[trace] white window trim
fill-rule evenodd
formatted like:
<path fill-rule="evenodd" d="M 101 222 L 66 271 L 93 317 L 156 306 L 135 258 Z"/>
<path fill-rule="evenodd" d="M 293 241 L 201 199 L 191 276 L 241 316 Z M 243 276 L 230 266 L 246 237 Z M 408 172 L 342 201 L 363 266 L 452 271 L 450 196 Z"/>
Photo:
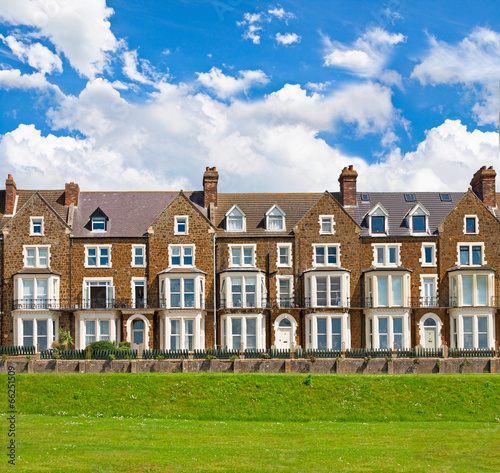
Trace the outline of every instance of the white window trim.
<path fill-rule="evenodd" d="M 55 313 L 51 313 L 43 312 L 45 313 L 13 314 L 13 330 L 14 346 L 23 346 L 23 337 L 24 339 L 23 324 L 23 320 L 29 320 L 34 322 L 33 327 L 33 341 L 36 349 L 37 342 L 37 337 L 38 337 L 36 324 L 38 320 L 47 320 L 47 346 L 49 350 L 53 341 L 59 341 L 59 315 Z M 53 326 L 55 321 L 55 327 Z"/>
<path fill-rule="evenodd" d="M 411 345 L 410 320 L 409 312 L 405 310 L 392 310 L 392 312 L 376 310 L 368 310 L 365 323 L 366 343 L 367 348 L 380 349 L 379 328 L 378 319 L 383 318 L 388 318 L 388 348 L 392 349 L 394 345 L 393 318 L 402 318 L 403 349 L 408 349 Z M 371 319 L 373 326 L 372 339 L 370 341 L 370 334 L 369 325 Z"/>
<path fill-rule="evenodd" d="M 278 243 L 277 246 L 277 267 L 291 267 L 292 265 L 292 243 Z M 280 263 L 280 248 L 288 248 L 288 253 L 289 259 L 288 264 L 284 264 Z"/>
<path fill-rule="evenodd" d="M 91 301 L 90 292 L 88 294 L 89 297 L 87 301 L 85 298 L 86 289 L 92 287 L 89 283 L 92 282 L 105 282 L 110 284 L 104 285 L 102 287 L 112 287 L 114 293 L 115 287 L 113 284 L 113 277 L 84 277 L 82 283 L 82 308 L 90 309 L 90 299 Z M 96 309 L 99 310 L 101 309 Z"/>
<path fill-rule="evenodd" d="M 225 214 L 226 220 L 226 229 L 225 227 L 226 232 L 237 233 L 246 232 L 246 215 L 236 204 L 231 207 L 231 209 Z M 229 226 L 229 217 L 235 212 L 237 212 L 242 218 L 242 229 L 234 230 L 236 229 L 230 229 Z"/>
<path fill-rule="evenodd" d="M 103 233 L 107 232 L 107 218 L 103 216 L 99 216 L 101 217 L 92 217 L 91 220 L 91 232 L 94 233 Z M 95 229 L 93 228 L 94 224 L 94 219 L 100 219 L 104 220 L 104 229 Z"/>
<path fill-rule="evenodd" d="M 256 267 L 255 262 L 256 264 L 256 244 L 229 244 L 228 247 L 229 248 L 228 255 L 229 260 L 228 263 L 228 267 Z M 241 264 L 239 265 L 233 264 L 232 259 L 232 252 L 233 248 L 240 248 L 241 252 Z M 252 248 L 252 264 L 244 264 L 244 248 Z"/>
<path fill-rule="evenodd" d="M 312 266 L 313 268 L 326 267 L 341 267 L 340 259 L 341 257 L 341 245 L 337 243 L 318 243 L 313 245 L 313 257 Z M 319 247 L 323 247 L 325 250 L 325 264 L 318 264 L 316 261 L 316 249 Z M 335 264 L 328 264 L 328 247 L 334 247 L 337 249 L 336 254 L 337 252 L 336 258 L 337 260 Z"/>
<path fill-rule="evenodd" d="M 266 231 L 273 232 L 282 232 L 286 231 L 286 215 L 280 207 L 276 204 L 274 204 L 266 213 Z M 271 215 L 271 213 L 276 209 L 281 216 L 283 224 L 283 228 L 279 230 L 273 230 L 269 229 L 270 225 L 269 219 Z"/>
<path fill-rule="evenodd" d="M 350 314 L 346 312 L 333 314 L 331 313 L 315 313 L 306 315 L 306 340 L 305 345 L 307 349 L 318 349 L 317 328 L 317 318 L 327 318 L 327 349 L 332 349 L 332 331 L 331 318 L 341 318 L 341 346 L 347 350 L 351 348 L 351 321 Z"/>
<path fill-rule="evenodd" d="M 50 268 L 50 258 L 51 254 L 50 249 L 51 245 L 23 245 L 23 252 L 24 268 Z M 47 265 L 39 265 L 39 248 L 47 248 Z M 28 256 L 27 251 L 29 249 L 35 248 L 35 266 L 27 266 L 27 260 Z"/>
<path fill-rule="evenodd" d="M 24 301 L 23 284 L 23 280 L 33 280 L 33 299 L 37 300 L 36 294 L 37 294 L 36 281 L 41 280 L 47 280 L 47 309 L 41 309 L 37 308 L 31 309 L 20 309 L 23 310 L 50 310 L 51 301 L 55 301 L 56 305 L 59 300 L 60 282 L 60 276 L 52 274 L 19 274 L 14 276 L 14 299 L 20 301 Z M 53 287 L 55 282 L 55 288 Z"/>
<path fill-rule="evenodd" d="M 401 266 L 400 252 L 402 243 L 386 243 L 382 244 L 376 243 L 378 244 L 372 244 L 373 252 L 373 259 L 372 263 L 373 267 L 379 267 L 384 268 Z M 396 256 L 396 263 L 389 263 L 389 247 L 397 247 Z M 377 263 L 377 248 L 384 248 L 384 259 L 385 263 L 383 264 Z"/>
<path fill-rule="evenodd" d="M 174 267 L 195 268 L 195 248 L 196 248 L 194 244 L 169 244 L 168 248 L 169 258 L 169 267 Z M 172 248 L 177 247 L 181 248 L 180 263 L 179 265 L 172 265 Z M 192 264 L 188 265 L 184 264 L 184 248 L 192 248 Z"/>
<path fill-rule="evenodd" d="M 491 299 L 495 294 L 495 277 L 493 272 L 473 272 L 465 271 L 463 272 L 458 272 L 450 275 L 449 280 L 450 287 L 449 288 L 450 297 L 453 298 L 452 289 L 452 280 L 456 278 L 457 289 L 456 302 L 459 307 L 486 307 L 490 306 Z M 487 277 L 487 281 L 486 304 L 479 305 L 477 299 L 477 276 L 483 276 Z M 464 305 L 464 299 L 462 277 L 464 276 L 468 276 L 472 277 L 472 304 Z"/>
<path fill-rule="evenodd" d="M 31 216 L 30 219 L 30 236 L 44 236 L 44 217 L 42 216 Z M 40 220 L 41 222 L 41 232 L 39 233 L 35 233 L 34 230 L 34 221 L 36 220 Z"/>
<path fill-rule="evenodd" d="M 477 215 L 464 215 L 464 222 L 463 233 L 466 235 L 470 235 L 479 234 L 479 221 Z M 472 219 L 470 218 L 475 219 L 475 232 L 467 232 L 466 227 L 467 218 L 468 219 Z"/>
<path fill-rule="evenodd" d="M 388 228 L 388 219 L 389 215 L 385 208 L 379 202 L 367 213 L 368 219 L 368 224 L 370 236 L 377 237 L 383 237 L 389 235 Z M 372 232 L 372 216 L 379 217 L 384 217 L 384 232 L 378 233 L 380 232 Z"/>
<path fill-rule="evenodd" d="M 280 285 L 280 280 L 286 280 L 290 281 L 290 295 L 289 306 L 285 306 L 284 308 L 293 308 L 295 304 L 295 300 L 294 275 L 281 275 L 276 277 L 276 300 L 279 308 L 281 308 L 281 301 L 279 289 Z"/>
<path fill-rule="evenodd" d="M 131 267 L 146 267 L 146 245 L 144 244 L 133 244 L 131 250 L 131 254 L 132 258 L 131 263 Z M 142 248 L 143 252 L 143 261 L 144 261 L 142 265 L 139 265 L 135 264 L 135 250 L 138 248 Z"/>
<path fill-rule="evenodd" d="M 457 259 L 456 266 L 463 267 L 478 267 L 482 266 L 487 265 L 487 261 L 485 259 L 485 246 L 484 242 L 457 242 Z M 460 264 L 460 246 L 469 246 L 469 260 L 470 264 L 466 265 Z M 482 259 L 481 264 L 477 265 L 478 264 L 472 264 L 472 246 L 481 246 L 481 257 Z"/>
<path fill-rule="evenodd" d="M 436 262 L 437 260 L 436 247 L 436 243 L 432 242 L 428 243 L 422 243 L 421 252 L 421 257 L 419 261 L 420 262 L 422 267 L 435 267 L 437 266 Z M 432 249 L 432 260 L 434 260 L 430 263 L 426 263 L 425 260 L 425 248 L 427 247 L 431 247 Z"/>
<path fill-rule="evenodd" d="M 429 219 L 430 213 L 425 208 L 422 204 L 418 203 L 408 212 L 407 223 L 408 227 L 412 236 L 427 236 L 430 234 L 429 225 Z M 425 231 L 421 232 L 415 232 L 413 229 L 413 216 L 425 216 Z"/>
<path fill-rule="evenodd" d="M 348 300 L 350 296 L 350 273 L 346 271 L 340 271 L 336 272 L 312 272 L 306 273 L 305 280 L 305 290 L 306 298 L 309 298 L 309 303 L 310 307 L 324 307 L 326 306 L 318 306 L 317 297 L 317 277 L 327 277 L 329 282 L 329 277 L 340 277 L 341 279 L 340 293 L 341 302 L 340 306 L 332 306 L 330 302 L 331 300 L 330 285 L 328 281 L 327 286 L 327 303 L 326 307 L 328 308 L 348 307 Z"/>
<path fill-rule="evenodd" d="M 408 306 L 409 298 L 411 293 L 411 289 L 410 282 L 411 284 L 410 274 L 406 273 L 398 274 L 394 272 L 386 271 L 388 272 L 382 272 L 370 273 L 365 279 L 365 292 L 368 298 L 368 280 L 371 279 L 372 289 L 372 300 L 371 307 L 384 309 L 389 308 L 399 308 Z M 393 305 L 392 300 L 392 277 L 402 277 L 402 289 L 401 293 L 402 301 L 402 305 Z M 378 297 L 378 284 L 377 277 L 387 277 L 387 306 L 378 305 L 379 298 Z"/>
<path fill-rule="evenodd" d="M 260 314 L 250 314 L 246 315 L 242 314 L 226 314 L 222 316 L 222 323 L 225 323 L 226 331 L 223 341 L 224 348 L 232 347 L 232 337 L 232 319 L 242 319 L 242 326 L 241 337 L 243 345 L 243 349 L 247 349 L 246 340 L 246 323 L 243 323 L 243 320 L 250 319 L 256 319 L 256 350 L 264 350 L 266 342 L 265 319 L 263 314 L 259 313 Z"/>
<path fill-rule="evenodd" d="M 147 281 L 145 277 L 132 277 L 131 280 L 131 296 L 132 294 L 131 300 L 133 304 L 133 307 L 136 307 L 135 290 L 136 284 L 134 283 L 139 282 L 143 282 L 144 284 L 144 300 L 147 301 Z"/>
<path fill-rule="evenodd" d="M 174 219 L 174 235 L 188 235 L 189 233 L 189 216 L 187 215 L 176 215 Z M 178 229 L 178 219 L 185 219 L 185 225 L 186 229 L 185 232 L 179 232 Z"/>
<path fill-rule="evenodd" d="M 335 233 L 335 226 L 336 224 L 334 215 L 320 215 L 319 218 L 319 223 L 320 227 L 319 234 L 324 235 L 334 235 Z M 322 227 L 322 223 L 323 219 L 331 219 L 331 231 L 324 231 Z"/>
<path fill-rule="evenodd" d="M 479 344 L 478 339 L 478 317 L 488 317 L 488 348 L 495 348 L 495 331 L 494 322 L 495 314 L 493 310 L 482 308 L 474 308 L 466 309 L 460 308 L 462 309 L 452 309 L 450 312 L 450 335 L 451 347 L 456 348 L 464 348 L 464 336 L 463 317 L 473 317 L 473 347 L 477 348 Z M 453 319 L 457 319 L 457 338 L 458 346 L 454 347 Z"/>
<path fill-rule="evenodd" d="M 88 244 L 90 245 L 84 245 L 85 251 L 85 255 L 84 268 L 112 268 L 112 258 L 111 260 L 112 253 L 111 248 L 112 250 L 112 245 L 94 245 Z M 88 265 L 88 250 L 92 248 L 96 248 L 96 265 Z M 107 247 L 108 251 L 108 255 L 109 265 L 100 265 L 100 255 L 101 249 L 106 249 Z"/>
<path fill-rule="evenodd" d="M 421 301 L 424 301 L 426 296 L 425 297 L 424 288 L 424 279 L 431 279 L 433 280 L 434 288 L 434 295 L 433 297 L 434 301 L 431 301 L 431 304 L 432 304 L 436 301 L 437 301 L 439 289 L 438 286 L 438 275 L 436 274 L 420 274 L 420 286 L 419 288 Z M 420 306 L 425 307 L 436 307 L 439 305 L 435 304 L 433 305 L 423 305 L 423 303 L 421 303 Z"/>
<path fill-rule="evenodd" d="M 430 312 L 423 315 L 420 319 L 419 323 L 418 323 L 420 344 L 423 348 L 425 345 L 425 328 L 424 323 L 429 319 L 433 319 L 436 323 L 436 347 L 437 349 L 441 348 L 442 344 L 441 339 L 442 341 L 442 331 L 443 325 L 439 316 Z"/>
<path fill-rule="evenodd" d="M 204 319 L 203 315 L 199 313 L 195 314 L 184 314 L 186 315 L 179 314 L 171 315 L 165 314 L 161 319 L 163 329 L 161 332 L 161 349 L 172 350 L 170 337 L 171 335 L 171 327 L 170 320 L 180 320 L 180 345 L 182 350 L 188 349 L 185 345 L 185 320 L 194 320 L 194 332 L 193 340 L 194 338 L 193 350 L 202 349 L 205 347 L 205 342 Z"/>
<path fill-rule="evenodd" d="M 221 277 L 221 282 L 220 295 L 221 299 L 226 300 L 226 307 L 229 308 L 238 308 L 236 309 L 246 308 L 246 287 L 245 278 L 256 278 L 255 287 L 255 307 L 248 307 L 253 309 L 262 307 L 265 303 L 265 299 L 267 296 L 265 285 L 265 278 L 263 273 L 259 272 L 254 273 L 236 272 L 232 272 Z M 233 307 L 232 283 L 231 278 L 241 278 L 242 282 L 241 293 L 241 307 Z"/>
<path fill-rule="evenodd" d="M 120 314 L 116 311 L 112 311 L 100 312 L 98 316 L 93 310 L 88 310 L 84 311 L 79 311 L 75 313 L 75 349 L 82 349 L 86 348 L 85 341 L 86 336 L 85 321 L 92 320 L 96 322 L 96 341 L 100 330 L 99 321 L 108 320 L 110 323 L 110 332 L 109 337 L 111 342 L 116 341 L 116 344 L 120 342 L 121 327 L 119 324 L 120 322 Z M 97 280 L 101 281 L 107 278 L 85 278 L 89 280 Z M 117 323 L 119 326 L 117 331 Z"/>
<path fill-rule="evenodd" d="M 177 310 L 199 310 L 204 309 L 204 304 L 205 296 L 204 292 L 205 284 L 205 276 L 200 274 L 186 274 L 176 273 L 178 274 L 160 275 L 160 281 L 163 281 L 164 286 L 164 290 L 163 294 L 160 294 L 160 303 L 162 308 Z M 180 298 L 181 307 L 171 307 L 170 302 L 171 304 L 171 285 L 170 283 L 172 279 L 194 279 L 194 307 L 184 307 L 184 283 L 181 281 Z"/>

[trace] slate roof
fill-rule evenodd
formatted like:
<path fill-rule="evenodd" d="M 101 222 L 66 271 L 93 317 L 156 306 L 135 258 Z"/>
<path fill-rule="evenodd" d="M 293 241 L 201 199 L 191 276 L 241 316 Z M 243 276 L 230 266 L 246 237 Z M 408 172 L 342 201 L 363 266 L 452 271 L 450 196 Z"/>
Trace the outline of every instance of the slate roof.
<path fill-rule="evenodd" d="M 218 206 L 215 212 L 215 222 L 219 236 L 244 237 L 277 237 L 293 234 L 293 228 L 298 222 L 324 194 L 322 193 L 255 193 L 243 194 L 235 193 L 233 194 L 218 194 Z M 231 208 L 235 204 L 246 214 L 246 232 L 226 232 L 225 215 Z M 266 212 L 276 203 L 285 214 L 285 231 L 271 232 L 265 230 L 266 218 Z"/>
<path fill-rule="evenodd" d="M 67 224 L 68 218 L 68 207 L 64 207 L 64 198 L 65 190 L 18 190 L 17 191 L 18 200 L 16 210 L 19 211 L 29 199 L 37 191 Z M 0 191 L 0 229 L 10 220 L 10 217 L 4 218 L 5 210 L 5 190 Z"/>
<path fill-rule="evenodd" d="M 451 197 L 451 202 L 441 201 L 440 192 L 408 192 L 404 193 L 396 192 L 357 192 L 357 207 L 345 208 L 362 228 L 361 236 L 369 236 L 368 221 L 365 215 L 379 203 L 385 208 L 389 215 L 388 220 L 388 236 L 411 236 L 406 220 L 407 213 L 414 208 L 417 203 L 422 204 L 429 213 L 429 229 L 431 235 L 437 235 L 437 227 L 453 209 L 466 193 L 447 192 Z M 405 201 L 405 194 L 410 193 L 415 194 L 415 201 L 409 202 Z M 369 202 L 361 201 L 361 194 L 368 194 L 370 199 Z"/>
<path fill-rule="evenodd" d="M 143 236 L 153 221 L 175 198 L 180 193 L 176 192 L 80 192 L 79 203 L 75 208 L 72 235 L 76 237 L 100 238 L 111 237 L 134 237 Z M 105 213 L 108 219 L 106 232 L 91 232 L 90 217 L 98 207 Z M 205 215 L 203 192 L 184 192 L 185 196 Z"/>

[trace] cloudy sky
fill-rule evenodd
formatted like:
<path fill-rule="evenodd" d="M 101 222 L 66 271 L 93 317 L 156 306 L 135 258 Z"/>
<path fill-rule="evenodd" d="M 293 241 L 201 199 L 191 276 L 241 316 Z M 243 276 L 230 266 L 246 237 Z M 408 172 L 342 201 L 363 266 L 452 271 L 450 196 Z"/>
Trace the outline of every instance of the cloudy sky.
<path fill-rule="evenodd" d="M 500 8 L 496 1 L 399 0 L 320 0 L 271 2 L 227 0 L 0 0 L 0 180 L 12 172 L 19 188 L 62 188 L 65 182 L 77 181 L 83 190 L 199 190 L 205 166 L 218 166 L 221 192 L 281 192 L 338 190 L 338 176 L 343 166 L 355 165 L 360 190 L 465 190 L 474 172 L 484 164 L 500 170 L 498 126 L 500 70 Z"/>

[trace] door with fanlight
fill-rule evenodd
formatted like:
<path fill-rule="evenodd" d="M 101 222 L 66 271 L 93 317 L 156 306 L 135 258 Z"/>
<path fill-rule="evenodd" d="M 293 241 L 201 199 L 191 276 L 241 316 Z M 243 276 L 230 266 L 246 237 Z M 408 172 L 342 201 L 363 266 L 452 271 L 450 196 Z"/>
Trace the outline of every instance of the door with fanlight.
<path fill-rule="evenodd" d="M 424 323 L 424 347 L 428 349 L 437 349 L 437 325 L 435 320 L 428 318 Z"/>
<path fill-rule="evenodd" d="M 282 319 L 279 323 L 277 330 L 276 337 L 276 349 L 292 349 L 293 332 L 292 334 L 293 328 L 292 323 L 287 319 Z"/>

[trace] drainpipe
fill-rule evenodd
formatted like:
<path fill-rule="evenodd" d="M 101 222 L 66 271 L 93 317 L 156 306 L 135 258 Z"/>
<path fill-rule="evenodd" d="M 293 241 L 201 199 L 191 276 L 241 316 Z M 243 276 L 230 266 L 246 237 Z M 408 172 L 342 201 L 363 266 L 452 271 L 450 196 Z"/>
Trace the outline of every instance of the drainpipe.
<path fill-rule="evenodd" d="M 213 238 L 213 322 L 214 344 L 214 351 L 217 347 L 217 301 L 216 297 L 217 291 L 217 286 L 216 281 L 217 283 L 216 262 L 216 239 L 217 235 L 214 231 Z"/>
<path fill-rule="evenodd" d="M 72 309 L 72 257 L 72 253 L 73 239 L 70 235 L 69 261 L 70 265 L 69 272 L 69 309 Z M 70 326 L 69 328 L 71 334 L 72 328 L 72 319 L 73 319 L 70 315 L 69 320 Z M 73 316 L 74 318 L 74 314 L 73 312 Z"/>
<path fill-rule="evenodd" d="M 361 321 L 361 328 L 360 332 L 361 336 L 361 344 L 360 342 L 361 347 L 366 347 L 365 321 L 364 300 L 364 282 L 365 284 L 364 277 L 362 271 L 362 239 L 360 234 L 359 243 L 359 250 L 360 258 L 359 256 L 360 266 L 360 282 L 361 280 L 360 289 L 360 301 L 361 313 L 360 317 Z M 352 347 L 352 332 L 351 334 L 351 349 Z"/>
<path fill-rule="evenodd" d="M 4 330 L 4 267 L 5 249 L 5 245 L 4 238 L 2 238 L 2 256 L 1 271 L 0 294 L 0 311 L 1 315 L 0 326 L 0 345 L 4 345 L 3 328 Z"/>
<path fill-rule="evenodd" d="M 268 251 L 266 258 L 266 276 L 267 298 L 267 303 L 268 311 L 267 309 L 268 315 L 268 324 L 267 337 L 268 341 L 267 345 L 269 350 L 271 347 L 272 336 L 271 333 L 271 319 L 272 315 L 270 297 L 270 292 L 271 294 L 270 287 L 270 254 Z"/>

